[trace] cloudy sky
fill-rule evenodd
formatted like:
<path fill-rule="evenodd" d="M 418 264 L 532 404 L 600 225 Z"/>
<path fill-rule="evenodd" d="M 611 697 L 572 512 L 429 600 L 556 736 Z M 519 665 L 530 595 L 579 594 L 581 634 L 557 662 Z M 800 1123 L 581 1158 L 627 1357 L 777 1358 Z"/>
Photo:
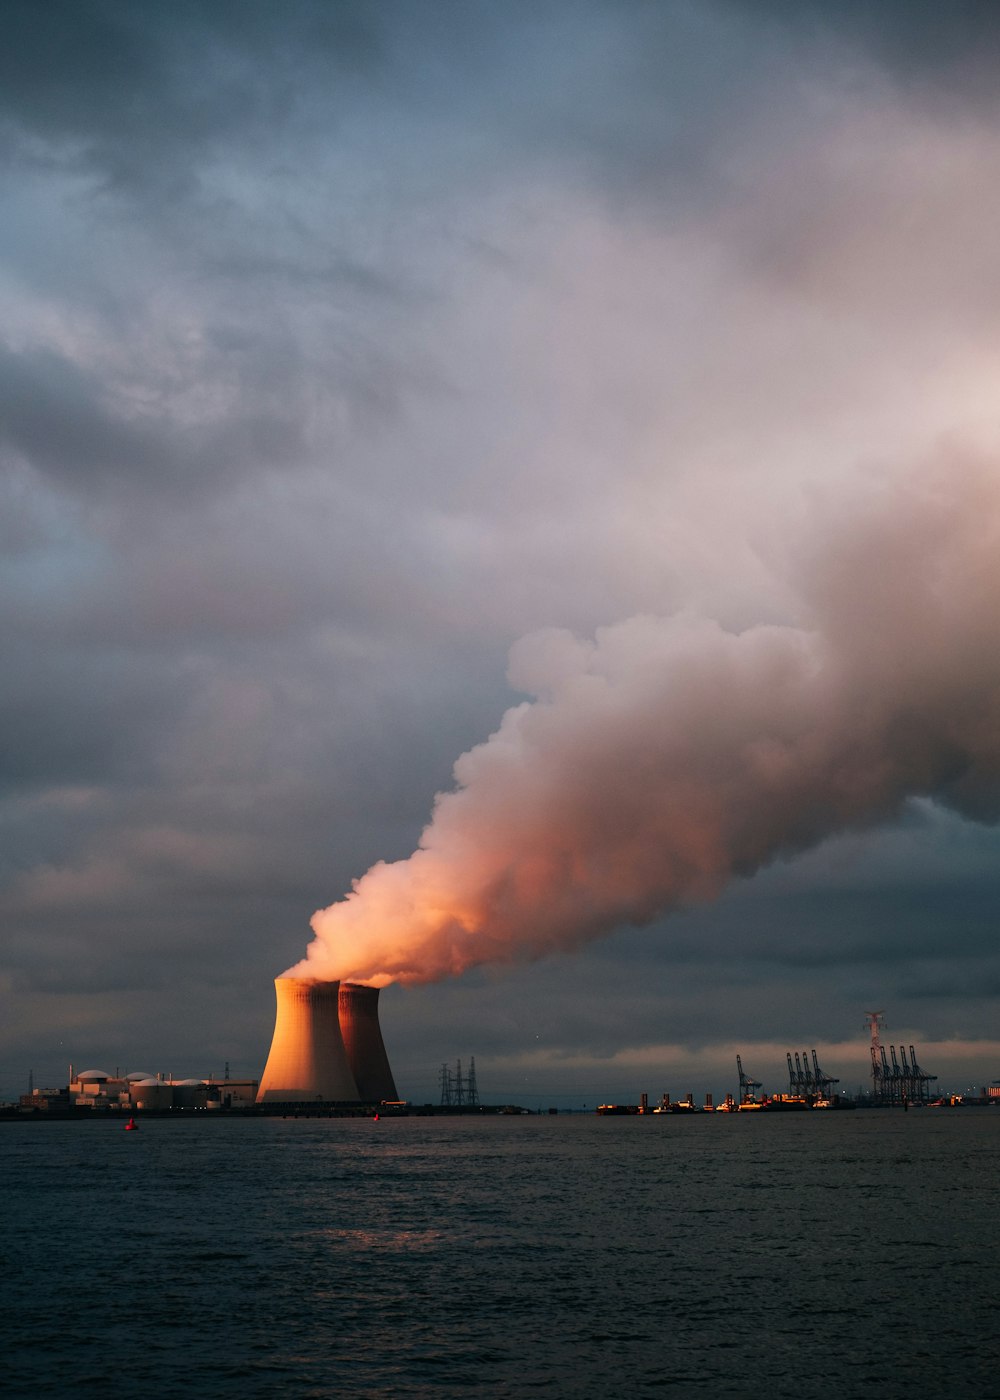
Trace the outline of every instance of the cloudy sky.
<path fill-rule="evenodd" d="M 259 1075 L 271 1039 L 274 976 L 305 957 L 312 918 L 385 861 L 344 907 L 316 921 L 352 971 L 413 973 L 397 937 L 415 886 L 450 911 L 414 914 L 423 962 L 407 984 L 382 992 L 382 1022 L 401 1093 L 434 1098 L 440 1062 L 475 1054 L 483 1096 L 538 1104 L 734 1088 L 735 1057 L 780 1089 L 786 1050 L 817 1046 L 824 1066 L 853 1091 L 867 1074 L 864 1012 L 885 1009 L 888 1041 L 915 1043 L 945 1087 L 1000 1078 L 1000 19 L 992 5 L 423 0 L 420 3 L 6 3 L 0 21 L 0 1097 L 83 1067 Z M 342 942 L 393 897 L 363 968 Z"/>

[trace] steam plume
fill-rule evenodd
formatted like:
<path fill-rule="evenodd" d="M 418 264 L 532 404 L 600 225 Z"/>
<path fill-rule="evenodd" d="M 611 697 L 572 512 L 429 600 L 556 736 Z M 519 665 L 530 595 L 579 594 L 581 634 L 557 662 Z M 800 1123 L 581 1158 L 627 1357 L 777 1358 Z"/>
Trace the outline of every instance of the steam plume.
<path fill-rule="evenodd" d="M 869 485 L 824 525 L 823 537 L 795 569 L 798 604 L 794 625 L 757 625 L 737 633 L 699 615 L 639 616 L 598 630 L 592 641 L 555 628 L 528 636 L 511 650 L 510 682 L 534 698 L 507 711 L 496 733 L 456 761 L 454 790 L 439 796 L 417 850 L 405 861 L 375 864 L 346 898 L 313 916 L 315 940 L 294 972 L 383 984 L 431 981 L 483 963 L 535 958 L 579 945 L 623 923 L 641 924 L 675 907 L 715 896 L 731 878 L 816 844 L 829 834 L 892 817 L 910 796 L 930 795 L 979 820 L 1000 816 L 1000 472 L 954 464 Z"/>

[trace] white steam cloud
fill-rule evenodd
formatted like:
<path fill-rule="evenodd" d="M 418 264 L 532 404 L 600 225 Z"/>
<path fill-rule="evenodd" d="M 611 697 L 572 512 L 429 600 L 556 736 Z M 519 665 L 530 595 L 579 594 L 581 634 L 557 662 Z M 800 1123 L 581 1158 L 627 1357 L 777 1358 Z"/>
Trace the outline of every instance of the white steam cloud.
<path fill-rule="evenodd" d="M 980 820 L 1000 815 L 1000 471 L 955 460 L 900 477 L 875 479 L 850 502 L 827 510 L 809 545 L 788 541 L 800 611 L 793 625 L 755 625 L 735 634 L 706 616 L 639 616 L 598 630 L 592 641 L 555 628 L 525 637 L 511 651 L 509 680 L 532 699 L 507 711 L 496 733 L 456 761 L 454 790 L 438 796 L 431 821 L 408 860 L 374 865 L 345 898 L 313 916 L 314 941 L 294 973 L 375 983 L 432 981 L 481 964 L 536 958 L 580 945 L 624 923 L 642 924 L 678 906 L 714 897 L 729 880 L 816 844 L 832 833 L 889 819 L 913 796 L 930 795 Z"/>

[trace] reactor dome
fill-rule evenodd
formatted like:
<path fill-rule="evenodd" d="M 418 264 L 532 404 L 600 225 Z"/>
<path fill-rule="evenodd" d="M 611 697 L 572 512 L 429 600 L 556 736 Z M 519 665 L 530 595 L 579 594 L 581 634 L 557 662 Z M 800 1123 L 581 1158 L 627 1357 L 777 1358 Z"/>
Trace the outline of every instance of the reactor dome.
<path fill-rule="evenodd" d="M 88 1070 L 80 1073 L 77 1078 L 79 1082 L 87 1081 L 91 1082 L 108 1081 L 112 1077 L 107 1073 L 100 1070 Z"/>

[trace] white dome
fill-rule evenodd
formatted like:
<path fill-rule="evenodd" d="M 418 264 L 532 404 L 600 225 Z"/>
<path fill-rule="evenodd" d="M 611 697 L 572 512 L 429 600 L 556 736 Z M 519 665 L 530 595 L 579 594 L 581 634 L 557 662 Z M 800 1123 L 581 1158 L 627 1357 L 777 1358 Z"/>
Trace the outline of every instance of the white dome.
<path fill-rule="evenodd" d="M 206 1081 L 196 1078 L 188 1078 L 190 1079 L 176 1080 L 172 1082 L 175 1087 L 201 1087 L 206 1085 Z"/>
<path fill-rule="evenodd" d="M 147 1072 L 143 1072 L 135 1071 L 126 1075 L 126 1082 L 141 1082 L 143 1083 L 156 1082 L 155 1076 Z"/>
<path fill-rule="evenodd" d="M 78 1074 L 78 1081 L 107 1081 L 112 1078 L 109 1074 L 101 1070 L 88 1070 Z"/>

